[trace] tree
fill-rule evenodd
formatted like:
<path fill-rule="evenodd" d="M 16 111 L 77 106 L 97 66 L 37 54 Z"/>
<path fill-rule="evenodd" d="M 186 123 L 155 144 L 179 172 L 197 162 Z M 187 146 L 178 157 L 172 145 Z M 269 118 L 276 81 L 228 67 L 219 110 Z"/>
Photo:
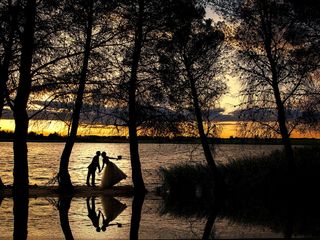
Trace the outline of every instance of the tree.
<path fill-rule="evenodd" d="M 245 108 L 244 112 L 244 116 L 252 120 L 257 121 L 269 131 L 272 130 L 281 136 L 288 162 L 289 173 L 292 173 L 294 169 L 294 158 L 290 138 L 290 134 L 298 124 L 295 121 L 300 99 L 305 93 L 305 89 L 310 83 L 308 74 L 314 70 L 314 62 L 313 53 L 309 51 L 304 41 L 300 41 L 300 44 L 293 44 L 291 34 L 296 20 L 291 13 L 291 5 L 279 1 L 251 0 L 244 3 L 233 13 L 236 18 L 238 24 L 236 29 L 234 46 L 237 52 L 237 69 L 236 73 L 241 72 L 240 78 L 243 84 L 243 89 L 242 93 L 245 99 L 244 104 Z"/>
<path fill-rule="evenodd" d="M 107 15 L 109 11 L 114 7 L 112 2 L 106 4 L 102 1 L 89 0 L 91 1 L 79 1 L 67 3 L 67 10 L 69 13 L 71 22 L 76 22 L 80 25 L 75 26 L 77 32 L 80 28 L 80 34 L 83 34 L 83 46 L 80 46 L 83 50 L 82 66 L 80 67 L 79 80 L 79 84 L 73 111 L 72 111 L 70 131 L 61 157 L 59 173 L 58 172 L 59 187 L 63 190 L 71 190 L 73 189 L 68 169 L 69 161 L 72 150 L 77 135 L 78 125 L 79 127 L 80 114 L 83 104 L 83 100 L 85 92 L 85 88 L 88 78 L 90 67 L 90 59 L 93 52 L 93 45 L 101 46 L 101 40 L 105 45 L 106 37 L 111 37 L 104 32 L 109 30 L 108 27 L 101 26 L 101 22 L 106 18 L 101 15 Z M 79 16 L 79 12 L 82 12 L 81 16 Z M 94 33 L 97 29 L 99 33 Z M 101 35 L 106 35 L 103 37 L 99 36 Z M 98 21 L 99 24 L 95 25 Z"/>
<path fill-rule="evenodd" d="M 226 88 L 225 84 L 217 78 L 221 70 L 221 66 L 219 62 L 223 48 L 224 36 L 223 32 L 211 26 L 211 21 L 208 20 L 204 22 L 203 18 L 191 19 L 179 27 L 170 40 L 165 40 L 161 43 L 159 52 L 162 66 L 161 73 L 166 85 L 171 93 L 171 98 L 174 105 L 182 106 L 183 110 L 190 109 L 194 114 L 203 149 L 207 163 L 210 168 L 217 183 L 219 182 L 219 178 L 216 165 L 208 142 L 204 124 L 204 113 L 206 112 L 209 117 L 208 126 L 213 120 L 211 114 L 212 110 L 220 96 L 225 92 Z"/>
<path fill-rule="evenodd" d="M 12 1 L 8 1 L 1 6 L 2 9 L 1 20 L 4 24 L 2 25 L 0 30 L 1 34 L 1 38 L 0 42 L 1 48 L 0 75 L 0 119 L 1 119 L 5 101 L 5 97 L 7 93 L 6 86 L 9 79 L 9 73 L 12 60 L 13 56 L 13 52 L 14 42 L 16 39 L 17 24 L 18 24 L 17 18 L 18 14 L 17 13 L 20 6 L 18 1 L 12 3 Z"/>
<path fill-rule="evenodd" d="M 314 71 L 310 73 L 308 77 L 311 78 L 311 85 L 306 89 L 306 93 L 301 105 L 302 105 L 303 113 L 299 120 L 301 120 L 302 124 L 299 129 L 300 131 L 304 131 L 308 130 L 315 131 L 319 130 L 320 116 L 319 117 L 320 107 L 320 58 L 318 53 L 320 45 L 320 5 L 319 1 L 313 0 L 302 1 L 292 0 L 287 0 L 288 3 L 292 4 L 292 13 L 297 20 L 297 21 L 292 30 L 290 35 L 292 44 L 296 45 L 303 44 L 307 45 L 309 53 L 305 54 L 310 56 L 310 51 L 315 54 L 311 56 L 315 59 L 314 63 L 318 66 L 314 66 Z"/>
<path fill-rule="evenodd" d="M 138 71 L 139 63 L 141 56 L 141 51 L 143 44 L 143 37 L 144 33 L 143 31 L 145 8 L 145 0 L 138 0 L 137 3 L 138 10 L 137 11 L 137 19 L 135 28 L 134 33 L 134 43 L 132 55 L 131 69 L 130 73 L 129 88 L 129 100 L 128 104 L 129 124 L 129 129 L 130 151 L 132 171 L 132 177 L 135 191 L 141 192 L 145 192 L 145 187 L 142 175 L 141 168 L 139 153 L 138 145 L 137 132 L 137 125 L 136 112 L 137 114 L 136 105 L 137 75 Z"/>
<path fill-rule="evenodd" d="M 93 16 L 94 12 L 93 9 L 94 1 L 90 0 L 85 3 L 83 1 L 83 12 L 85 15 L 85 19 L 84 23 L 85 29 L 85 40 L 83 58 L 82 66 L 81 71 L 79 77 L 79 86 L 76 97 L 74 109 L 72 115 L 71 131 L 68 137 L 61 157 L 59 173 L 58 172 L 59 185 L 60 189 L 66 190 L 73 189 L 70 177 L 68 170 L 69 160 L 74 143 L 76 138 L 79 121 L 81 108 L 83 103 L 83 98 L 88 69 L 88 65 L 89 61 L 91 45 L 92 36 L 93 20 Z M 76 8 L 71 10 L 80 10 Z"/>
<path fill-rule="evenodd" d="M 27 110 L 27 105 L 31 90 L 31 69 L 33 56 L 34 46 L 35 21 L 36 13 L 36 0 L 31 0 L 26 3 L 24 11 L 24 28 L 21 40 L 21 56 L 19 72 L 20 73 L 18 87 L 14 103 L 13 111 L 15 123 L 14 148 L 14 188 L 16 191 L 27 190 L 29 182 L 28 177 L 27 143 L 27 139 L 29 120 Z"/>
<path fill-rule="evenodd" d="M 132 170 L 132 178 L 135 190 L 135 192 L 139 192 L 143 193 L 146 191 L 141 170 L 141 165 L 138 146 L 137 129 L 137 120 L 139 103 L 138 102 L 137 97 L 139 90 L 140 83 L 139 79 L 143 74 L 138 70 L 140 70 L 142 54 L 145 46 L 147 37 L 154 36 L 155 32 L 159 33 L 160 29 L 159 24 L 163 18 L 162 13 L 163 3 L 153 1 L 135 0 L 133 1 L 123 2 L 119 11 L 120 15 L 125 19 L 129 38 L 125 39 L 128 44 L 126 56 L 123 61 L 125 69 L 123 72 L 123 84 L 118 86 L 126 91 L 127 91 L 125 100 L 127 104 L 128 114 L 129 142 L 130 140 L 130 155 Z"/>
<path fill-rule="evenodd" d="M 158 41 L 164 38 L 167 38 L 174 26 L 180 21 L 176 18 L 183 18 L 186 13 L 181 11 L 179 7 L 185 4 L 192 4 L 185 1 L 154 1 L 135 0 L 122 2 L 118 11 L 119 15 L 124 21 L 125 30 L 127 34 L 123 39 L 125 46 L 125 54 L 122 58 L 121 74 L 119 77 L 119 83 L 117 87 L 119 93 L 124 93 L 120 99 L 122 103 L 121 109 L 128 113 L 128 119 L 121 119 L 126 122 L 129 129 L 130 150 L 133 182 L 136 192 L 144 192 L 145 188 L 142 176 L 137 137 L 138 127 L 145 123 L 155 131 L 155 126 L 152 127 L 150 123 L 155 123 L 156 116 L 161 116 L 161 119 L 172 120 L 171 116 L 173 116 L 167 108 L 161 87 L 161 83 L 156 76 L 156 70 L 158 66 L 158 57 L 155 50 Z M 178 119 L 173 118 L 175 122 Z"/>
<path fill-rule="evenodd" d="M 15 122 L 14 147 L 14 191 L 24 191 L 28 189 L 28 179 L 27 138 L 29 122 L 30 118 L 36 115 L 29 116 L 28 111 L 28 107 L 30 103 L 30 98 L 34 84 L 42 81 L 35 74 L 38 67 L 43 68 L 51 64 L 47 62 L 43 63 L 50 57 L 46 54 L 52 52 L 54 36 L 56 33 L 55 25 L 48 16 L 56 16 L 60 13 L 54 1 L 37 2 L 38 1 L 16 1 L 20 10 L 17 14 L 19 13 L 16 37 L 15 42 L 19 43 L 15 53 L 14 59 L 19 59 L 15 66 L 18 70 L 13 69 L 10 73 L 10 77 L 7 83 L 6 96 L 6 101 L 13 112 Z"/>
<path fill-rule="evenodd" d="M 1 36 L 0 39 L 0 53 L 1 51 L 0 60 L 0 119 L 1 119 L 4 106 L 5 102 L 5 98 L 7 93 L 7 83 L 9 79 L 9 75 L 10 68 L 12 64 L 13 54 L 13 50 L 17 25 L 18 8 L 20 3 L 17 0 L 14 4 L 12 1 L 8 1 L 0 5 L 1 11 L 0 18 L 3 23 L 1 26 L 0 31 Z M 0 177 L 0 188 L 5 187 L 2 181 Z"/>

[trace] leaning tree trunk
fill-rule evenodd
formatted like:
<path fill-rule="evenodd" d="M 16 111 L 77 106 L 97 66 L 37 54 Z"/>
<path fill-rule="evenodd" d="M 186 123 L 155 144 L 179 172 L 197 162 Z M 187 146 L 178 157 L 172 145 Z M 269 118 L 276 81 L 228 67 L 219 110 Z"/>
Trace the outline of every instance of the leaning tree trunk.
<path fill-rule="evenodd" d="M 28 171 L 27 148 L 27 138 L 29 121 L 27 111 L 27 105 L 31 89 L 31 71 L 34 43 L 34 32 L 36 9 L 36 0 L 28 0 L 25 10 L 25 23 L 24 30 L 21 41 L 22 49 L 21 48 L 20 73 L 20 77 L 16 97 L 14 101 L 14 111 L 13 111 L 15 123 L 14 146 L 14 171 L 13 169 L 14 180 L 13 184 L 16 191 L 24 191 L 28 189 Z"/>
<path fill-rule="evenodd" d="M 278 114 L 278 121 L 283 144 L 284 146 L 287 159 L 288 163 L 288 167 L 289 173 L 293 173 L 295 168 L 294 161 L 294 156 L 289 134 L 286 124 L 286 118 L 284 106 L 281 100 L 279 89 L 277 85 L 275 85 L 273 89 L 274 89 L 274 93 L 276 101 Z"/>
<path fill-rule="evenodd" d="M 203 124 L 203 120 L 202 113 L 200 107 L 197 90 L 195 85 L 195 81 L 191 72 L 190 71 L 190 67 L 186 62 L 186 67 L 189 81 L 190 85 L 193 102 L 194 109 L 196 117 L 198 130 L 199 133 L 202 146 L 205 156 L 208 165 L 212 171 L 214 180 L 218 184 L 220 184 L 220 176 L 219 178 L 217 167 L 212 155 L 206 134 L 205 135 Z"/>
<path fill-rule="evenodd" d="M 264 45 L 268 60 L 270 65 L 272 76 L 272 86 L 277 108 L 278 118 L 278 122 L 282 139 L 283 144 L 285 149 L 286 156 L 288 163 L 288 168 L 289 174 L 293 174 L 295 167 L 294 160 L 294 156 L 292 146 L 288 129 L 286 125 L 286 117 L 284 104 L 281 98 L 278 82 L 279 79 L 278 74 L 275 57 L 272 52 L 272 30 L 269 30 L 267 24 L 262 20 L 262 28 L 265 33 Z"/>
<path fill-rule="evenodd" d="M 90 49 L 92 37 L 93 13 L 93 2 L 94 1 L 90 0 L 90 6 L 89 13 L 87 21 L 86 38 L 86 42 L 84 48 L 83 64 L 80 75 L 79 86 L 77 93 L 74 109 L 72 115 L 72 120 L 70 133 L 68 137 L 61 158 L 60 163 L 59 174 L 58 172 L 59 186 L 60 190 L 65 191 L 73 190 L 73 187 L 68 169 L 69 165 L 70 156 L 75 142 L 78 128 L 79 124 L 80 114 L 82 108 L 83 102 L 83 98 L 85 87 L 87 75 L 90 52 Z"/>
<path fill-rule="evenodd" d="M 137 113 L 136 108 L 136 97 L 137 79 L 137 75 L 139 63 L 141 55 L 141 51 L 143 38 L 143 33 L 142 26 L 143 22 L 144 2 L 143 0 L 139 0 L 139 11 L 138 22 L 136 28 L 135 36 L 134 49 L 132 58 L 131 73 L 129 87 L 129 125 L 128 123 L 129 130 L 130 152 L 132 171 L 132 179 L 134 187 L 134 192 L 144 192 L 146 191 L 143 179 L 141 170 L 141 166 L 139 154 L 139 149 L 137 135 L 137 121 L 136 117 Z"/>

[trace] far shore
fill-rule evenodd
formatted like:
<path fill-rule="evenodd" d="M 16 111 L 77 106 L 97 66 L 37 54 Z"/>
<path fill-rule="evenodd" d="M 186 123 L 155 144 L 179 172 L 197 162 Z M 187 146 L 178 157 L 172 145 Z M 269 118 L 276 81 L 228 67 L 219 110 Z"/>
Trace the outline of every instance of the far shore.
<path fill-rule="evenodd" d="M 238 144 L 261 145 L 282 145 L 281 139 L 275 138 L 209 138 L 209 142 L 212 144 Z M 157 137 L 139 137 L 139 143 L 149 144 L 201 144 L 200 139 L 195 137 L 179 137 L 175 138 Z M 111 137 L 89 136 L 78 136 L 76 142 L 81 143 L 129 143 L 129 139 L 125 137 Z M 66 138 L 63 136 L 31 136 L 28 138 L 28 142 L 65 142 Z M 320 139 L 312 138 L 292 138 L 291 141 L 293 145 L 320 145 Z M 0 142 L 13 142 L 13 137 L 0 137 Z"/>

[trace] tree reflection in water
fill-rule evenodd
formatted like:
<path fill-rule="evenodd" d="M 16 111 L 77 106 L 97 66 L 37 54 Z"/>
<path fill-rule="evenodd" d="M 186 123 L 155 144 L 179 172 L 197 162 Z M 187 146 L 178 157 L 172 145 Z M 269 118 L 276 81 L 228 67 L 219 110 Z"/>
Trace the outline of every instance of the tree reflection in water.
<path fill-rule="evenodd" d="M 28 192 L 21 192 L 13 195 L 13 207 L 14 223 L 14 227 L 13 238 L 21 240 L 22 239 L 27 239 L 28 231 L 28 215 L 29 199 Z"/>
<path fill-rule="evenodd" d="M 130 239 L 133 240 L 139 239 L 139 231 L 141 216 L 142 209 L 144 201 L 145 195 L 144 193 L 140 194 L 135 194 L 133 198 L 132 207 L 131 223 L 130 230 Z"/>
<path fill-rule="evenodd" d="M 69 221 L 69 217 L 68 215 L 71 203 L 72 197 L 73 196 L 60 196 L 59 198 L 58 205 L 57 207 L 59 211 L 60 223 L 66 240 L 72 240 L 74 239 L 73 236 L 70 226 Z"/>
<path fill-rule="evenodd" d="M 305 191 L 297 191 L 293 192 L 289 191 L 277 192 L 277 194 L 271 194 L 265 190 L 264 194 L 246 193 L 237 192 L 226 196 L 223 200 L 222 204 L 215 203 L 211 206 L 212 199 L 200 199 L 192 198 L 190 193 L 189 198 L 173 198 L 167 195 L 164 199 L 164 204 L 161 210 L 162 215 L 168 213 L 177 217 L 181 217 L 186 218 L 190 217 L 208 218 L 204 230 L 203 239 L 209 239 L 216 218 L 224 218 L 234 223 L 242 224 L 247 226 L 266 227 L 276 233 L 281 233 L 284 238 L 301 237 L 320 237 L 320 204 L 319 206 L 320 197 L 309 189 Z"/>

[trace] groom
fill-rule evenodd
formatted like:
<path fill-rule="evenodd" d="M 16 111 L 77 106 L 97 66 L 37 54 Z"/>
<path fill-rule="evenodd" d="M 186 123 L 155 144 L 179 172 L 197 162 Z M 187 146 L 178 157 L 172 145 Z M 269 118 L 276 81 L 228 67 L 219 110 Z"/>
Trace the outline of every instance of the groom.
<path fill-rule="evenodd" d="M 101 172 L 99 161 L 100 151 L 97 151 L 95 156 L 93 157 L 92 161 L 88 167 L 87 181 L 86 182 L 87 186 L 90 186 L 89 182 L 90 180 L 90 176 L 92 176 L 92 181 L 90 182 L 92 182 L 91 186 L 95 186 L 95 174 L 97 167 L 100 173 L 100 170 Z"/>

